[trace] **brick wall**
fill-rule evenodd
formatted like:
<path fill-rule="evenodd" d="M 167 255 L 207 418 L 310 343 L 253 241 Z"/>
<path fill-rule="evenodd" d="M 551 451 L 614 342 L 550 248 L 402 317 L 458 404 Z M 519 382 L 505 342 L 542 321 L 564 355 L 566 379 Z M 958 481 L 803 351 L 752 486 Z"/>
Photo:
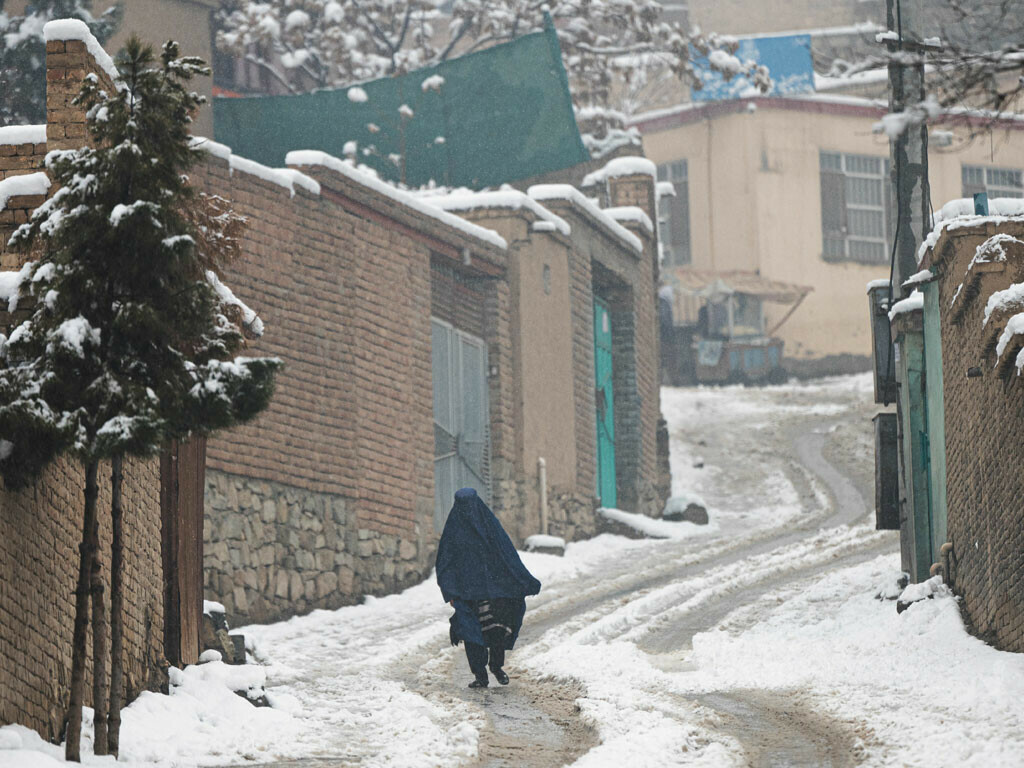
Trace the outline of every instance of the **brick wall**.
<path fill-rule="evenodd" d="M 1012 366 L 1021 342 L 1012 343 L 1002 357 L 1012 364 L 998 367 L 994 345 L 1010 316 L 1021 310 L 995 313 L 983 327 L 984 308 L 991 293 L 1024 281 L 1024 244 L 1005 243 L 1006 261 L 977 265 L 965 281 L 967 267 L 981 243 L 999 231 L 1024 240 L 1024 224 L 1019 222 L 958 229 L 939 238 L 930 256 L 939 276 L 939 299 L 943 312 L 941 320 L 947 478 L 948 539 L 953 546 L 949 577 L 954 590 L 963 597 L 964 607 L 977 633 L 1000 648 L 1024 653 L 1024 517 L 1022 467 L 1024 463 L 1024 382 Z M 968 378 L 965 372 L 972 367 L 980 368 L 982 376 Z M 950 309 L 953 296 L 962 282 L 965 289 Z"/>
<path fill-rule="evenodd" d="M 0 133 L 0 180 L 13 176 L 35 172 L 42 169 L 47 147 L 45 139 L 45 128 L 40 126 L 39 136 L 23 137 L 27 139 L 41 139 L 40 141 L 24 140 L 17 143 L 3 143 L 2 133 Z"/>
<path fill-rule="evenodd" d="M 56 460 L 33 486 L 15 493 L 5 490 L 0 482 L 0 723 L 20 722 L 52 740 L 59 738 L 69 690 L 74 609 L 84 497 L 84 471 L 79 463 L 67 457 Z M 141 691 L 162 685 L 163 643 L 163 590 L 159 459 L 125 459 L 123 497 L 125 516 L 125 671 L 129 702 Z M 47 149 L 81 146 L 84 135 L 84 113 L 68 105 L 86 73 L 94 73 L 110 86 L 110 82 L 80 41 L 55 41 L 47 44 L 48 118 L 54 122 L 37 132 L 21 130 L 23 140 L 16 144 L 0 144 L 0 179 L 40 170 Z M 10 233 L 44 200 L 43 196 L 10 197 L 0 214 L 0 270 L 18 269 L 28 257 L 5 250 Z M 110 468 L 104 463 L 99 472 L 100 547 L 104 579 L 109 579 L 110 525 Z M 29 299 L 23 299 L 13 316 L 0 306 L 0 333 L 7 333 L 29 313 Z M 87 662 L 86 705 L 91 705 L 91 657 Z"/>
<path fill-rule="evenodd" d="M 236 211 L 249 218 L 242 249 L 246 256 L 228 271 L 232 289 L 259 312 L 268 331 L 249 351 L 279 357 L 285 361 L 270 408 L 253 423 L 211 438 L 208 444 L 207 514 L 205 563 L 207 596 L 225 603 L 231 622 L 272 620 L 315 608 L 345 605 L 368 593 L 385 594 L 421 580 L 430 570 L 437 539 L 433 529 L 433 421 L 430 316 L 437 312 L 488 342 L 493 363 L 501 367 L 508 334 L 507 289 L 495 280 L 477 281 L 479 269 L 463 264 L 463 247 L 478 254 L 487 247 L 338 173 L 318 166 L 302 168 L 322 185 L 319 196 L 297 187 L 296 193 L 254 174 L 232 169 L 229 160 L 211 155 L 191 175 L 196 186 L 231 200 Z M 507 434 L 503 413 L 504 383 L 492 376 L 492 448 L 499 473 Z"/>
<path fill-rule="evenodd" d="M 0 705 L 0 724 L 19 723 L 34 729 L 49 740 L 58 740 L 69 695 L 75 588 L 84 501 L 84 471 L 79 463 L 63 457 L 52 464 L 36 484 L 17 493 L 5 491 L 0 483 Z M 160 548 L 159 460 L 130 460 L 125 461 L 123 495 L 125 515 L 125 667 L 128 702 L 144 689 L 156 690 L 162 682 L 160 666 L 163 655 L 163 584 Z M 100 545 L 104 579 L 109 579 L 110 525 L 110 465 L 100 466 L 99 516 L 101 527 Z M 87 663 L 85 704 L 91 706 L 91 655 Z M 8 330 L 0 316 L 0 333 Z"/>

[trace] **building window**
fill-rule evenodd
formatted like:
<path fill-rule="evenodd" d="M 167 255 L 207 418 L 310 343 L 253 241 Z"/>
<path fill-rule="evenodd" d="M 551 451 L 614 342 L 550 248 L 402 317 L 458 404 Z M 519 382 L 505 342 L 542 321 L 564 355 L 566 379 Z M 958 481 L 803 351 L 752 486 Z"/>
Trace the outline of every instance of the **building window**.
<path fill-rule="evenodd" d="M 659 233 L 665 266 L 675 266 L 691 264 L 690 233 L 690 221 L 687 162 L 685 159 L 657 166 L 658 180 L 672 183 L 676 196 L 665 195 L 661 197 L 659 215 Z"/>
<path fill-rule="evenodd" d="M 1024 175 L 1021 170 L 1002 168 L 962 165 L 962 186 L 963 196 L 969 198 L 978 193 L 984 192 L 988 194 L 989 199 L 1000 198 L 1019 198 L 1024 197 Z"/>
<path fill-rule="evenodd" d="M 821 151 L 820 156 L 821 200 L 823 243 L 823 258 L 827 261 L 851 261 L 873 264 L 888 263 L 894 211 L 891 202 L 891 186 L 888 179 L 889 163 L 888 158 Z"/>

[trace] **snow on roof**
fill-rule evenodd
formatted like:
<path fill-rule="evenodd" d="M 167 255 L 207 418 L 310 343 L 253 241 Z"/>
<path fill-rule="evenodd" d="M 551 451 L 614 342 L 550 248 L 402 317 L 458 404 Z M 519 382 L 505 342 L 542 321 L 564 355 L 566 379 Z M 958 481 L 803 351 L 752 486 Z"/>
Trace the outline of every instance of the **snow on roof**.
<path fill-rule="evenodd" d="M 616 237 L 631 247 L 640 255 L 643 251 L 643 246 L 641 240 L 626 229 L 573 186 L 566 184 L 541 184 L 529 187 L 527 194 L 534 199 L 539 201 L 552 200 L 562 200 L 567 201 L 579 208 L 593 219 L 601 223 Z"/>
<path fill-rule="evenodd" d="M 286 157 L 286 164 L 300 166 L 321 166 L 342 175 L 363 186 L 373 190 L 419 213 L 438 220 L 465 234 L 502 249 L 507 249 L 507 242 L 494 231 L 472 223 L 456 215 L 444 211 L 409 192 L 397 188 L 356 167 L 349 161 L 343 160 L 321 151 L 310 150 L 290 151 Z"/>
<path fill-rule="evenodd" d="M 603 211 L 617 221 L 634 223 L 640 225 L 649 233 L 653 233 L 653 225 L 650 218 L 643 209 L 637 206 L 620 206 L 604 208 Z"/>
<path fill-rule="evenodd" d="M 923 311 L 924 296 L 919 290 L 915 289 L 909 296 L 895 303 L 889 313 L 889 317 L 890 321 L 894 320 L 897 315 L 918 311 Z"/>
<path fill-rule="evenodd" d="M 0 145 L 13 145 L 46 143 L 47 139 L 46 134 L 46 124 L 42 125 L 17 125 L 0 127 Z"/>
<path fill-rule="evenodd" d="M 888 287 L 890 284 L 890 280 L 886 278 L 880 278 L 873 280 L 869 281 L 866 285 L 866 291 L 870 293 L 873 290 L 884 287 Z"/>
<path fill-rule="evenodd" d="M 630 156 L 613 159 L 600 169 L 589 174 L 585 177 L 582 183 L 584 187 L 606 182 L 610 178 L 635 175 L 649 175 L 656 178 L 657 168 L 653 162 L 644 157 Z"/>
<path fill-rule="evenodd" d="M 58 41 L 79 40 L 85 43 L 88 51 L 95 59 L 97 63 L 116 85 L 121 82 L 119 73 L 112 59 L 89 30 L 88 26 L 83 21 L 76 19 L 59 19 L 47 22 L 43 28 L 43 35 L 45 42 Z"/>
<path fill-rule="evenodd" d="M 45 195 L 51 186 L 51 181 L 45 172 L 37 172 L 36 173 L 13 176 L 0 181 L 0 210 L 5 208 L 10 197 L 32 195 Z"/>
<path fill-rule="evenodd" d="M 553 231 L 558 231 L 567 236 L 571 234 L 570 225 L 563 219 L 545 208 L 528 195 L 518 190 L 510 189 L 484 192 L 460 191 L 442 195 L 431 195 L 420 197 L 425 202 L 446 211 L 467 211 L 488 208 L 503 208 L 516 210 L 525 209 L 537 216 L 541 222 L 551 224 Z M 545 231 L 542 227 L 539 231 Z"/>

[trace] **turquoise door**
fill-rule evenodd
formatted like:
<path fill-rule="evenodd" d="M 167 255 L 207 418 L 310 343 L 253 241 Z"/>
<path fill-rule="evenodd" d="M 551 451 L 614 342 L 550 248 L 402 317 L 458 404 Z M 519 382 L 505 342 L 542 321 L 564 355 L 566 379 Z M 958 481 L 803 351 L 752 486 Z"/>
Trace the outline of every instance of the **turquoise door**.
<path fill-rule="evenodd" d="M 603 507 L 614 508 L 617 502 L 616 493 L 614 420 L 614 400 L 612 380 L 612 340 L 610 311 L 602 301 L 595 299 L 594 304 L 595 391 L 597 434 L 597 493 Z"/>

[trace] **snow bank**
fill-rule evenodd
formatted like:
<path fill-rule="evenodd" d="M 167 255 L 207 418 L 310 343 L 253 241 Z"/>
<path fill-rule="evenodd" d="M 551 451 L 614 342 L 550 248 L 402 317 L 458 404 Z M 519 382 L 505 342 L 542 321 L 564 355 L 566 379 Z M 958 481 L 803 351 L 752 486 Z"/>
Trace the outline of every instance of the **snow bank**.
<path fill-rule="evenodd" d="M 636 224 L 642 227 L 649 233 L 653 233 L 653 225 L 648 215 L 644 212 L 642 208 L 635 206 L 619 206 L 601 209 L 618 222 L 627 222 Z"/>
<path fill-rule="evenodd" d="M 553 549 L 565 549 L 566 543 L 564 539 L 555 536 L 540 534 L 537 534 L 526 537 L 524 544 L 528 552 L 540 548 Z"/>
<path fill-rule="evenodd" d="M 320 166 L 344 176 L 417 212 L 438 220 L 467 235 L 502 249 L 507 249 L 507 242 L 494 231 L 474 224 L 429 204 L 423 199 L 389 184 L 355 167 L 350 161 L 342 160 L 321 151 L 309 150 L 290 151 L 286 157 L 286 163 L 290 166 Z"/>
<path fill-rule="evenodd" d="M 112 59 L 89 30 L 88 26 L 84 22 L 77 19 L 60 19 L 47 22 L 43 28 L 44 42 L 78 40 L 85 43 L 88 51 L 93 56 L 100 67 L 110 78 L 115 85 L 120 83 L 120 75 Z"/>
<path fill-rule="evenodd" d="M 604 183 L 609 179 L 623 176 L 646 175 L 656 178 L 657 174 L 657 166 L 651 161 L 646 158 L 637 156 L 630 156 L 613 159 L 600 169 L 587 175 L 582 182 L 583 187 Z"/>
<path fill-rule="evenodd" d="M 46 131 L 46 124 L 42 125 L 16 125 L 0 127 L 0 145 L 43 144 L 47 142 Z"/>
<path fill-rule="evenodd" d="M 4 209 L 9 199 L 16 196 L 45 195 L 52 184 L 46 173 L 42 172 L 12 176 L 0 181 L 0 210 Z"/>
<path fill-rule="evenodd" d="M 643 253 L 643 246 L 640 239 L 623 227 L 619 223 L 573 186 L 566 184 L 543 184 L 531 186 L 526 192 L 532 198 L 539 201 L 556 200 L 564 200 L 570 202 L 585 213 L 592 219 L 600 223 L 616 237 L 639 254 Z"/>
<path fill-rule="evenodd" d="M 707 525 L 699 525 L 689 522 L 673 522 L 648 517 L 644 515 L 611 508 L 598 508 L 597 513 L 607 519 L 627 526 L 649 537 L 660 539 L 683 539 L 718 530 L 714 523 Z"/>
<path fill-rule="evenodd" d="M 554 230 L 568 236 L 572 233 L 570 226 L 566 221 L 538 203 L 528 195 L 517 190 L 502 190 L 484 192 L 459 191 L 446 195 L 424 195 L 421 200 L 444 211 L 469 211 L 490 208 L 500 208 L 516 210 L 523 209 L 530 211 L 544 223 L 550 224 Z"/>

